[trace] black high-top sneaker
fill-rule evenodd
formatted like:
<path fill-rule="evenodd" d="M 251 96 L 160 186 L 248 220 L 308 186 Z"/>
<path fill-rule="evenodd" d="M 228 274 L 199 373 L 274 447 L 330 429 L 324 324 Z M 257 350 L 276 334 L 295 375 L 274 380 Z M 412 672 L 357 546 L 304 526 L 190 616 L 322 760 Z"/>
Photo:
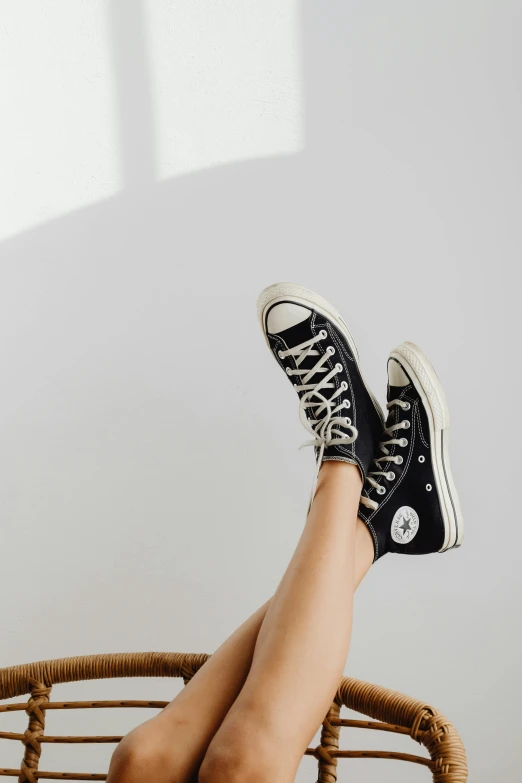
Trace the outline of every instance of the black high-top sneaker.
<path fill-rule="evenodd" d="M 274 356 L 293 384 L 300 399 L 299 413 L 302 423 L 312 436 L 312 440 L 304 445 L 314 445 L 318 470 L 323 460 L 341 460 L 357 465 L 364 480 L 378 444 L 384 424 L 383 414 L 371 391 L 367 387 L 360 371 L 358 353 L 347 326 L 336 310 L 324 299 L 306 288 L 290 283 L 278 283 L 265 289 L 258 298 L 258 313 L 266 340 Z"/>
<path fill-rule="evenodd" d="M 359 515 L 369 528 L 374 540 L 374 561 L 389 551 L 405 554 L 424 554 L 438 552 L 460 546 L 463 538 L 463 521 L 457 494 L 451 473 L 448 454 L 449 436 L 449 413 L 445 395 L 433 367 L 418 347 L 407 341 L 391 352 L 388 362 L 388 417 L 379 451 L 374 461 L 377 470 L 369 471 L 361 499 Z"/>

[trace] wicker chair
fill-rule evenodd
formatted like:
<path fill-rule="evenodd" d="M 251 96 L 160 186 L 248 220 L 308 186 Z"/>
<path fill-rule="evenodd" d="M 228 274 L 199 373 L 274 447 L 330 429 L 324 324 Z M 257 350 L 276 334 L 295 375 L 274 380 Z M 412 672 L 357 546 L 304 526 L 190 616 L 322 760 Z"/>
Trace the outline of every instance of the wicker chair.
<path fill-rule="evenodd" d="M 379 758 L 404 760 L 429 768 L 436 783 L 465 783 L 467 779 L 466 756 L 460 737 L 450 722 L 435 709 L 421 702 L 388 689 L 349 678 L 343 678 L 334 701 L 322 725 L 320 745 L 305 752 L 318 760 L 318 782 L 333 783 L 337 780 L 337 758 Z M 25 710 L 29 717 L 28 727 L 23 734 L 0 731 L 0 739 L 19 741 L 26 747 L 20 769 L 0 768 L 0 776 L 17 776 L 20 783 L 36 783 L 37 779 L 106 780 L 105 774 L 47 772 L 39 770 L 42 743 L 118 743 L 121 736 L 49 736 L 44 734 L 46 710 L 55 709 L 142 707 L 164 708 L 168 702 L 156 701 L 101 701 L 51 702 L 50 695 L 53 684 L 92 679 L 127 677 L 183 677 L 185 685 L 207 659 L 207 654 L 148 653 L 95 655 L 44 661 L 0 669 L 0 701 L 30 693 L 28 702 L 0 704 L 0 713 Z M 407 735 L 425 746 L 431 758 L 396 752 L 349 750 L 339 750 L 339 735 L 342 725 Z M 339 717 L 342 704 L 375 720 L 344 720 Z"/>

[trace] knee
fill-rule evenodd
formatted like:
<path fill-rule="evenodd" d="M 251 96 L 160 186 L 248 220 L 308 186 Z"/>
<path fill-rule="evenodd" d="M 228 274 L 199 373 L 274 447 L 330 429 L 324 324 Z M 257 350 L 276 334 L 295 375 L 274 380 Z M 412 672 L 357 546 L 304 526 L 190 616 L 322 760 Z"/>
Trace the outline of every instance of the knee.
<path fill-rule="evenodd" d="M 242 728 L 233 735 L 222 740 L 218 737 L 211 743 L 201 765 L 198 778 L 198 783 L 243 783 L 247 781 L 251 783 L 266 783 L 275 779 L 275 769 L 274 765 L 277 755 L 275 743 L 271 741 L 269 736 L 256 727 L 255 733 Z"/>
<path fill-rule="evenodd" d="M 146 722 L 132 731 L 122 739 L 112 755 L 109 771 L 106 783 L 148 783 L 151 779 L 158 783 L 177 783 L 180 779 L 178 772 L 178 766 L 171 747 L 167 746 L 161 733 L 153 731 L 155 727 Z"/>
<path fill-rule="evenodd" d="M 209 748 L 201 765 L 198 777 L 198 783 L 238 783 L 242 781 L 249 781 L 249 783 L 258 783 L 258 777 L 254 774 L 253 761 L 251 754 L 233 744 L 228 744 Z"/>

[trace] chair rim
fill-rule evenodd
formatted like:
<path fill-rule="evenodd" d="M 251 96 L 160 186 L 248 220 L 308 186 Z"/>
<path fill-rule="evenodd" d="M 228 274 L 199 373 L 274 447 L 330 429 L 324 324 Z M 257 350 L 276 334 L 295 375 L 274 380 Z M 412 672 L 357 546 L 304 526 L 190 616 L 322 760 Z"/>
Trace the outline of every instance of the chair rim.
<path fill-rule="evenodd" d="M 0 701 L 29 693 L 31 689 L 28 678 L 37 679 L 47 686 L 93 679 L 105 679 L 133 677 L 181 677 L 189 680 L 211 655 L 205 654 L 158 652 L 127 653 L 102 653 L 43 660 L 0 668 Z"/>
<path fill-rule="evenodd" d="M 315 756 L 325 765 L 337 765 L 337 757 L 369 754 L 374 757 L 401 758 L 422 763 L 421 758 L 396 753 L 360 751 L 340 751 L 338 742 L 340 727 L 349 725 L 364 728 L 376 728 L 408 734 L 427 749 L 432 761 L 424 760 L 431 769 L 435 783 L 465 783 L 467 779 L 466 754 L 459 734 L 447 718 L 427 703 L 390 689 L 350 677 L 343 677 L 331 708 L 324 720 L 320 747 L 315 749 L 309 748 L 307 753 Z M 0 701 L 29 693 L 58 684 L 88 680 L 136 677 L 181 677 L 186 684 L 211 655 L 200 653 L 147 652 L 131 653 L 127 652 L 76 656 L 44 660 L 0 668 Z M 365 715 L 382 725 L 365 725 L 364 721 L 341 720 L 339 713 L 342 705 Z"/>

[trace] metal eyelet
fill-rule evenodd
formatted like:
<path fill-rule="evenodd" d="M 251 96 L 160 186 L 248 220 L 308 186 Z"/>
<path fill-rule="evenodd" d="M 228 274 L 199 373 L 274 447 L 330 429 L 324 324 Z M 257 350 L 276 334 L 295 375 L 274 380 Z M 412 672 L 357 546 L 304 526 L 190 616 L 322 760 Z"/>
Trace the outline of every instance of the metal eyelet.
<path fill-rule="evenodd" d="M 335 369 L 338 371 L 336 372 L 341 372 L 343 369 L 343 367 L 341 363 L 337 363 L 335 366 Z"/>
<path fill-rule="evenodd" d="M 289 377 L 292 373 L 292 371 L 290 367 L 287 367 L 286 370 L 287 375 L 289 375 Z"/>
<path fill-rule="evenodd" d="M 397 455 L 395 458 L 395 463 L 398 464 L 402 464 L 403 462 L 403 458 L 401 455 Z"/>
<path fill-rule="evenodd" d="M 406 447 L 408 444 L 408 440 L 405 438 L 401 438 L 403 439 L 400 439 L 399 443 L 402 447 Z"/>
<path fill-rule="evenodd" d="M 386 476 L 389 481 L 393 481 L 396 477 L 396 475 L 393 471 L 389 471 Z"/>
<path fill-rule="evenodd" d="M 402 405 L 402 409 L 406 411 L 411 409 L 411 405 L 409 402 L 405 401 L 404 401 L 404 404 Z"/>
<path fill-rule="evenodd" d="M 348 383 L 346 381 L 342 381 L 340 389 L 344 391 L 348 389 Z"/>
<path fill-rule="evenodd" d="M 320 331 L 319 334 L 320 339 L 325 339 L 327 336 L 327 331 L 323 329 L 323 330 Z"/>
<path fill-rule="evenodd" d="M 405 429 L 409 429 L 411 425 L 409 420 L 404 420 L 402 423 L 402 428 Z"/>
<path fill-rule="evenodd" d="M 345 417 L 346 424 L 349 426 L 353 423 L 352 422 L 350 418 L 349 417 Z"/>
<path fill-rule="evenodd" d="M 377 488 L 377 490 L 378 494 L 382 495 L 385 494 L 386 490 L 384 486 L 380 485 Z"/>
<path fill-rule="evenodd" d="M 426 486 L 426 490 L 429 491 L 433 490 L 432 489 L 432 485 L 431 484 L 427 484 Z"/>
<path fill-rule="evenodd" d="M 278 356 L 281 360 L 282 359 L 284 358 L 283 353 L 283 351 L 282 350 L 278 350 Z"/>
<path fill-rule="evenodd" d="M 418 460 L 420 463 L 424 463 L 425 461 L 425 457 L 422 455 L 421 454 L 418 458 Z"/>
<path fill-rule="evenodd" d="M 330 355 L 333 355 L 335 352 L 335 348 L 332 346 L 328 346 L 326 350 L 326 353 Z"/>
<path fill-rule="evenodd" d="M 350 408 L 351 406 L 351 402 L 349 400 L 345 399 L 344 401 L 343 399 L 343 406 L 346 408 Z"/>

